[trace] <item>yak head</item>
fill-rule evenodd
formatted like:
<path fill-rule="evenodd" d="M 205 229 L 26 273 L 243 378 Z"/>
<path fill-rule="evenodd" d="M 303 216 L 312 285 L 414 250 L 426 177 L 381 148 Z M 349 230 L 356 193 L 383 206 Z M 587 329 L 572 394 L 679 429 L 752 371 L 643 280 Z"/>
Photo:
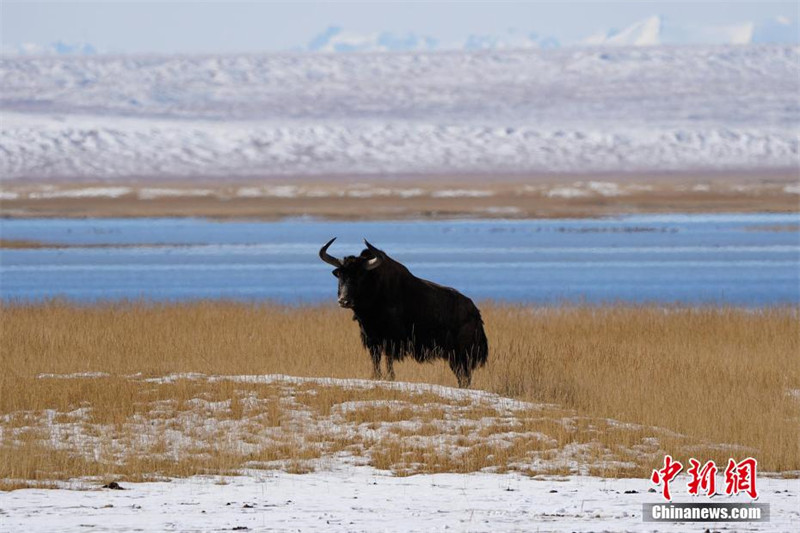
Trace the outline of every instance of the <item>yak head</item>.
<path fill-rule="evenodd" d="M 351 308 L 368 303 L 375 297 L 376 277 L 373 271 L 382 265 L 386 259 L 385 253 L 374 247 L 365 240 L 366 247 L 359 256 L 347 256 L 342 259 L 338 259 L 328 254 L 327 250 L 335 240 L 334 237 L 320 249 L 319 256 L 325 262 L 334 266 L 333 275 L 338 278 L 338 304 L 344 308 Z"/>

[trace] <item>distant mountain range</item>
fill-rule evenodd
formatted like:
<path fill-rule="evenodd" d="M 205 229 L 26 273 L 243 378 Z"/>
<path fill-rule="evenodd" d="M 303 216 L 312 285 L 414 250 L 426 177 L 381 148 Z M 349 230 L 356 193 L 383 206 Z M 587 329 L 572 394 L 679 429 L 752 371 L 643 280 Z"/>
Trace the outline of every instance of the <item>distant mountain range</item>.
<path fill-rule="evenodd" d="M 99 52 L 92 44 L 86 43 L 69 43 L 62 41 L 55 42 L 43 45 L 32 43 L 24 43 L 11 50 L 6 50 L 4 47 L 3 53 L 7 53 L 23 55 L 93 55 Z"/>
<path fill-rule="evenodd" d="M 534 32 L 526 32 L 510 29 L 500 35 L 476 34 L 470 35 L 461 42 L 445 43 L 436 38 L 412 33 L 396 34 L 389 32 L 379 32 L 362 34 L 345 30 L 337 26 L 331 26 L 311 40 L 307 48 L 309 51 L 322 52 L 411 51 L 446 49 L 475 50 L 486 49 L 512 49 L 554 48 L 559 46 L 558 40 L 550 36 L 541 36 Z"/>
<path fill-rule="evenodd" d="M 751 22 L 722 26 L 678 25 L 658 15 L 654 15 L 623 28 L 601 31 L 577 42 L 564 43 L 565 46 L 643 46 L 664 45 L 773 43 L 778 44 L 800 44 L 800 31 L 797 20 L 784 16 L 780 16 L 757 23 Z M 459 41 L 447 42 L 432 36 L 416 34 L 412 32 L 402 34 L 387 32 L 360 33 L 331 25 L 298 50 L 317 52 L 357 52 L 510 49 L 548 49 L 560 47 L 561 43 L 554 36 L 542 35 L 532 31 L 510 29 L 499 34 L 472 34 Z M 89 43 L 68 43 L 59 41 L 46 45 L 26 43 L 13 48 L 4 48 L 2 53 L 16 55 L 89 55 L 101 52 Z"/>
<path fill-rule="evenodd" d="M 620 46 L 684 45 L 695 44 L 744 44 L 757 43 L 800 44 L 800 31 L 796 20 L 785 17 L 778 17 L 758 23 L 749 22 L 723 26 L 707 26 L 675 25 L 657 14 L 634 23 L 620 30 L 612 29 L 592 35 L 576 43 L 565 43 L 569 46 L 583 45 Z M 336 26 L 331 26 L 314 38 L 305 49 L 320 52 L 358 52 L 444 50 L 517 49 L 547 49 L 559 47 L 560 41 L 552 36 L 512 29 L 500 34 L 473 34 L 458 42 L 444 42 L 430 36 L 423 36 L 412 33 L 401 35 L 388 32 L 360 33 L 345 30 Z"/>
<path fill-rule="evenodd" d="M 593 35 L 582 41 L 582 44 L 593 45 L 647 46 L 663 44 L 670 45 L 705 44 L 800 44 L 800 32 L 797 21 L 783 16 L 756 23 L 751 22 L 722 26 L 675 25 L 659 16 L 653 16 L 637 22 L 621 30 L 611 30 Z"/>

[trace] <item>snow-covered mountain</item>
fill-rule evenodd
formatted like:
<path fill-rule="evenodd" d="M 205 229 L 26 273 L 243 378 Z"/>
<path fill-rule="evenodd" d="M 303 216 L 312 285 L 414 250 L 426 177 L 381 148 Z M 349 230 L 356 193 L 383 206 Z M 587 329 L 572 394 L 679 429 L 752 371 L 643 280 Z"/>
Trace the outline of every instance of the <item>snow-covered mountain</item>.
<path fill-rule="evenodd" d="M 657 14 L 633 23 L 623 28 L 599 31 L 577 42 L 565 42 L 565 46 L 630 46 L 681 45 L 766 44 L 800 44 L 800 29 L 796 18 L 781 16 L 758 22 L 746 21 L 736 24 L 720 25 L 678 24 Z M 315 52 L 395 52 L 449 50 L 467 50 L 551 49 L 560 47 L 562 43 L 554 36 L 541 34 L 534 31 L 511 28 L 498 33 L 471 34 L 456 40 L 445 40 L 429 35 L 421 35 L 413 32 L 399 33 L 379 31 L 365 33 L 348 30 L 339 26 L 330 26 L 314 37 L 307 45 L 294 49 Z M 2 55 L 93 55 L 104 52 L 90 43 L 57 41 L 46 45 L 26 43 L 13 47 L 3 46 Z"/>
<path fill-rule="evenodd" d="M 494 50 L 503 49 L 550 49 L 559 47 L 559 42 L 555 37 L 549 36 L 542 36 L 535 32 L 527 32 L 515 29 L 510 29 L 505 32 L 500 34 L 474 34 L 469 36 L 461 43 L 457 47 L 464 50 L 469 50 L 490 49 Z"/>
<path fill-rule="evenodd" d="M 609 30 L 605 32 L 593 35 L 584 40 L 584 44 L 593 45 L 636 46 L 648 46 L 660 44 L 661 40 L 661 33 L 662 21 L 660 16 L 653 16 L 637 22 L 629 26 L 622 30 Z"/>
<path fill-rule="evenodd" d="M 408 33 L 404 35 L 395 34 L 390 32 L 360 33 L 345 30 L 337 26 L 331 26 L 312 39 L 308 46 L 308 50 L 318 52 L 355 52 L 378 51 L 400 51 L 431 50 L 436 48 L 438 43 L 436 39 L 428 36 L 419 36 L 413 33 Z"/>
<path fill-rule="evenodd" d="M 784 44 L 800 44 L 800 31 L 796 20 L 783 16 L 756 23 L 751 21 L 725 25 L 678 24 L 657 14 L 633 23 L 621 29 L 613 29 L 600 31 L 576 43 L 566 43 L 568 45 L 615 46 L 695 45 L 712 45 L 761 43 Z M 450 50 L 554 49 L 560 46 L 559 40 L 552 36 L 544 36 L 532 31 L 513 29 L 494 34 L 472 34 L 459 41 L 445 41 L 429 36 L 422 36 L 412 33 L 401 35 L 384 32 L 361 34 L 333 26 L 313 38 L 307 50 L 328 52 Z"/>
<path fill-rule="evenodd" d="M 83 42 L 71 42 L 58 41 L 47 44 L 24 43 L 12 48 L 3 47 L 3 53 L 10 55 L 93 55 L 98 53 L 97 49 L 94 45 Z"/>
<path fill-rule="evenodd" d="M 467 36 L 464 40 L 455 42 L 445 42 L 430 36 L 418 35 L 414 33 L 398 34 L 388 32 L 360 33 L 346 30 L 337 26 L 331 26 L 312 39 L 307 48 L 309 51 L 322 52 L 364 52 L 397 51 L 448 50 L 514 49 L 556 48 L 559 44 L 558 40 L 549 36 L 541 36 L 535 32 L 527 32 L 514 29 L 510 29 L 499 34 L 474 34 Z"/>
<path fill-rule="evenodd" d="M 717 25 L 678 24 L 657 15 L 633 23 L 621 30 L 610 30 L 597 33 L 583 40 L 581 44 L 611 46 L 652 46 L 662 44 L 673 45 L 754 44 L 800 44 L 800 31 L 796 20 L 783 16 L 759 22 L 744 22 L 737 24 Z"/>
<path fill-rule="evenodd" d="M 0 154 L 0 176 L 5 178 L 159 176 L 248 176 L 340 173 L 622 171 L 795 167 L 800 156 L 798 92 L 800 88 L 800 48 L 795 46 L 659 47 L 630 48 L 605 46 L 538 50 L 461 51 L 448 53 L 404 52 L 389 54 L 262 54 L 186 56 L 49 56 L 0 58 Z"/>

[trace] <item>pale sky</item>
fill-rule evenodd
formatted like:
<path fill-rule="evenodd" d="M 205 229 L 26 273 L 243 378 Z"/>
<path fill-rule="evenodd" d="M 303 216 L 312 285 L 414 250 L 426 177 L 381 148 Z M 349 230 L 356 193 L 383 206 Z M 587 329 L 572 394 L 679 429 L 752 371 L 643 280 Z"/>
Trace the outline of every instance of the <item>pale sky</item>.
<path fill-rule="evenodd" d="M 648 16 L 662 15 L 665 23 L 700 26 L 720 26 L 762 21 L 780 16 L 797 20 L 800 16 L 800 1 L 765 2 L 723 1 L 690 2 L 673 0 L 624 2 L 583 1 L 451 2 L 386 2 L 382 1 L 348 2 L 227 2 L 183 1 L 163 2 L 129 1 L 81 2 L 67 1 L 49 2 L 0 0 L 0 19 L 3 48 L 14 47 L 23 43 L 47 44 L 57 41 L 90 43 L 101 51 L 135 53 L 255 52 L 305 48 L 313 37 L 332 24 L 361 33 L 384 31 L 429 35 L 443 42 L 459 41 L 471 34 L 497 34 L 512 28 L 553 36 L 565 44 L 579 41 L 593 34 L 613 28 L 620 29 Z"/>

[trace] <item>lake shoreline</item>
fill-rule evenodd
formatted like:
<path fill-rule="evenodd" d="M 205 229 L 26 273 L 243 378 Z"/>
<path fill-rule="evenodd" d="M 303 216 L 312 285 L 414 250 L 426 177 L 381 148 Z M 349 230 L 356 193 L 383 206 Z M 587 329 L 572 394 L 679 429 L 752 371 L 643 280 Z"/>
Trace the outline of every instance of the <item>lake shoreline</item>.
<path fill-rule="evenodd" d="M 358 221 L 372 220 L 535 219 L 593 218 L 648 213 L 759 213 L 800 213 L 800 185 L 795 171 L 763 171 L 652 173 L 522 174 L 419 175 L 292 177 L 210 179 L 201 177 L 181 179 L 37 180 L 5 180 L 0 191 L 0 216 L 8 219 L 31 218 L 150 218 L 154 217 L 201 218 L 216 220 L 281 220 L 303 217 L 325 220 Z"/>

